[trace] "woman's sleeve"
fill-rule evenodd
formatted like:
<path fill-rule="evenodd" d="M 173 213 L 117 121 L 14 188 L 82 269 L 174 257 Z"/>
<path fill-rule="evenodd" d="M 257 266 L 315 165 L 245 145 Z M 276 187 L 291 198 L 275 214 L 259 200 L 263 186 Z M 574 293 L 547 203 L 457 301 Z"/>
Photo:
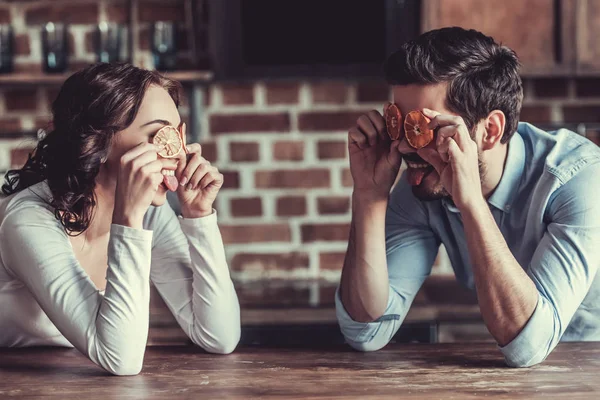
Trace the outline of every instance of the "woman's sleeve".
<path fill-rule="evenodd" d="M 133 375 L 139 373 L 142 367 L 148 332 L 149 298 L 149 281 L 152 232 L 118 225 L 111 226 L 108 250 L 108 265 L 105 294 L 101 295 L 87 274 L 76 259 L 68 238 L 61 226 L 49 211 L 38 205 L 10 211 L 6 216 L 0 228 L 0 254 L 4 264 L 15 277 L 24 283 L 52 322 L 68 341 L 95 363 L 115 375 Z"/>
<path fill-rule="evenodd" d="M 238 299 L 230 276 L 220 232 L 218 228 L 216 211 L 208 217 L 193 219 L 179 219 L 167 204 L 156 209 L 150 223 L 156 234 L 152 254 L 151 280 L 181 327 L 190 339 L 205 350 L 212 353 L 227 354 L 234 350 L 240 340 L 240 309 Z"/>

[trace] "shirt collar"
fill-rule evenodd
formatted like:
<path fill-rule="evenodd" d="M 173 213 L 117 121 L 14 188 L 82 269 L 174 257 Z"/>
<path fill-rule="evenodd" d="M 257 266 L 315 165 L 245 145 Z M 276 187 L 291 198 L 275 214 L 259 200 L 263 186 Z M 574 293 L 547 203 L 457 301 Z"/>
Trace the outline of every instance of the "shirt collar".
<path fill-rule="evenodd" d="M 508 147 L 504 170 L 500 182 L 488 200 L 488 203 L 505 212 L 510 212 L 515 196 L 518 190 L 525 165 L 525 146 L 522 138 L 517 130 L 510 141 Z M 454 213 L 460 213 L 459 209 L 455 206 L 451 199 L 442 199 L 445 208 Z"/>
<path fill-rule="evenodd" d="M 525 166 L 525 146 L 522 138 L 517 130 L 511 139 L 508 146 L 507 157 L 503 173 L 500 182 L 488 200 L 488 203 L 505 212 L 510 212 L 514 199 L 518 191 Z"/>

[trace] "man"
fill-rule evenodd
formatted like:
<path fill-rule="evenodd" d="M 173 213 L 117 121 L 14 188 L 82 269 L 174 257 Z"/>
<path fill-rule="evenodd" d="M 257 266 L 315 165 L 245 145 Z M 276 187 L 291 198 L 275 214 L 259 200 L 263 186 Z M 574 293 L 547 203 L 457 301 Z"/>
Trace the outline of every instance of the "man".
<path fill-rule="evenodd" d="M 523 94 L 517 57 L 512 51 L 479 32 L 457 28 L 446 28 L 429 32 L 404 45 L 386 61 L 385 74 L 392 87 L 394 101 L 403 115 L 417 109 L 430 118 L 435 139 L 426 147 L 416 151 L 404 140 L 390 141 L 383 118 L 376 110 L 360 117 L 349 133 L 350 164 L 354 181 L 353 214 L 349 243 L 336 302 L 338 320 L 348 344 L 365 352 L 380 349 L 388 343 L 402 323 L 414 297 L 431 270 L 440 243 L 444 243 L 458 280 L 476 291 L 483 319 L 509 365 L 523 368 L 543 361 L 559 341 L 600 340 L 600 278 L 596 275 L 600 262 L 600 200 L 600 151 L 592 142 L 565 129 L 549 133 L 518 121 Z M 403 158 L 408 167 L 390 194 Z"/>

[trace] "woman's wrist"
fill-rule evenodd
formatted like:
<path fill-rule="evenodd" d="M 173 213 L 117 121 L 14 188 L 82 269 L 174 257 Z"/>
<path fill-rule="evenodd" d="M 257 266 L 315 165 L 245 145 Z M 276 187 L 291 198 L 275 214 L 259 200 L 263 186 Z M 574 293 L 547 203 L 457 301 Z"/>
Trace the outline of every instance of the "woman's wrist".
<path fill-rule="evenodd" d="M 212 214 L 214 212 L 213 211 L 212 207 L 208 209 L 190 209 L 183 207 L 182 206 L 181 212 L 183 217 L 187 219 L 200 218 L 206 217 Z"/>
<path fill-rule="evenodd" d="M 136 229 L 143 229 L 143 217 L 135 216 L 128 213 L 121 212 L 116 209 L 113 211 L 112 224 L 115 224 L 130 227 Z"/>

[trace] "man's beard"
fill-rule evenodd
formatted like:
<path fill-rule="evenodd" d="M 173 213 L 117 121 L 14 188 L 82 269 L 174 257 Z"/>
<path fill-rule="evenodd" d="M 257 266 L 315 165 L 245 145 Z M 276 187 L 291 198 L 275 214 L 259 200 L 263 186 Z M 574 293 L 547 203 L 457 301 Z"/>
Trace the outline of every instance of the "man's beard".
<path fill-rule="evenodd" d="M 442 184 L 438 174 L 438 179 L 433 185 L 427 186 L 423 181 L 420 185 L 412 186 L 412 191 L 414 196 L 418 199 L 422 201 L 433 201 L 443 199 L 451 199 L 451 196 Z M 480 182 L 483 182 L 484 178 L 487 173 L 487 167 L 481 160 L 480 154 L 478 154 L 478 166 L 480 178 Z M 431 172 L 437 174 L 435 170 Z M 424 181 L 427 177 L 422 180 Z"/>

